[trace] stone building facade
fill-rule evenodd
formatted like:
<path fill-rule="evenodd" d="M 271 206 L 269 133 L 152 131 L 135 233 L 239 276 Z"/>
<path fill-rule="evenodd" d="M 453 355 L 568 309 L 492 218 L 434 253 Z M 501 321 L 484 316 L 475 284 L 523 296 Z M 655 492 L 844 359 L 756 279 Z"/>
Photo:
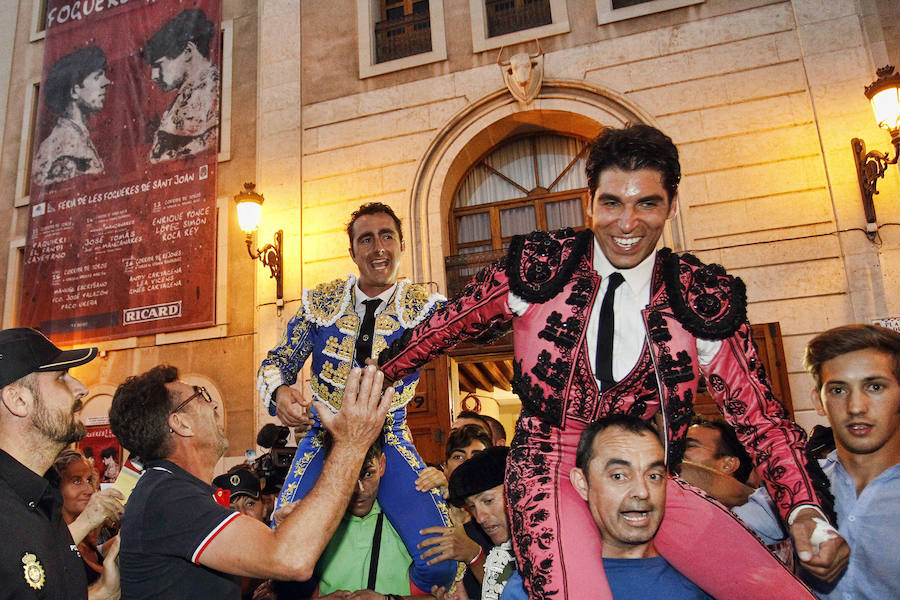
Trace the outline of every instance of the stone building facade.
<path fill-rule="evenodd" d="M 684 173 L 678 214 L 666 242 L 724 266 L 747 283 L 751 323 L 778 323 L 785 361 L 777 366 L 789 390 L 796 419 L 807 428 L 818 422 L 809 400 L 810 383 L 801 365 L 803 347 L 814 334 L 839 324 L 900 316 L 900 173 L 892 166 L 874 199 L 880 228 L 874 243 L 868 237 L 849 139 L 862 137 L 870 148 L 888 149 L 888 135 L 877 127 L 863 91 L 881 65 L 900 64 L 900 6 L 890 0 L 547 0 L 542 24 L 492 36 L 492 0 L 223 0 L 228 68 L 228 153 L 220 159 L 218 187 L 220 196 L 218 325 L 208 330 L 107 342 L 105 356 L 78 372 L 95 389 L 108 390 L 127 375 L 166 360 L 210 382 L 225 400 L 232 455 L 252 447 L 255 430 L 268 418 L 254 399 L 255 367 L 299 306 L 300 290 L 353 270 L 343 229 L 350 211 L 368 201 L 392 204 L 403 219 L 407 247 L 400 274 L 447 293 L 447 257 L 464 254 L 459 195 L 474 168 L 505 145 L 525 137 L 558 136 L 584 141 L 606 127 L 644 121 L 665 130 L 680 148 Z M 0 265 L 6 288 L 4 326 L 14 325 L 17 257 L 24 239 L 27 200 L 18 184 L 27 132 L 29 89 L 40 76 L 42 44 L 34 28 L 35 0 L 20 0 L 10 55 L 1 57 L 9 73 L 0 174 L 7 197 L 0 210 Z M 285 232 L 285 308 L 279 313 L 266 269 L 248 260 L 230 198 L 250 179 L 266 197 L 257 243 L 265 244 L 279 228 Z M 541 54 L 542 84 L 534 100 L 520 102 L 511 95 L 497 60 L 502 48 L 502 62 L 517 53 Z M 448 389 L 458 383 L 456 360 L 437 366 L 427 386 L 438 405 L 428 404 L 420 435 L 430 436 L 449 419 Z M 427 29 L 429 43 L 404 56 L 384 60 L 384 23 L 392 10 L 420 33 Z"/>

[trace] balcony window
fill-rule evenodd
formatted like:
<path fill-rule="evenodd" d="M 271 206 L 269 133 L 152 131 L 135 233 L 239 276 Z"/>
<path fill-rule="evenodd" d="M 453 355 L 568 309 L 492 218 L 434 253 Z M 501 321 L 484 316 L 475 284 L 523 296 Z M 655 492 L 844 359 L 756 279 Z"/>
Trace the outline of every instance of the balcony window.
<path fill-rule="evenodd" d="M 585 228 L 588 196 L 584 171 L 587 141 L 577 138 L 551 134 L 541 134 L 513 139 L 498 147 L 471 168 L 457 190 L 450 220 L 451 238 L 451 255 L 445 259 L 448 281 L 448 292 L 452 295 L 459 291 L 478 269 L 502 256 L 513 235 L 526 234 L 536 229 L 553 230 L 569 226 L 577 230 Z"/>
<path fill-rule="evenodd" d="M 488 33 L 488 37 L 493 37 L 536 27 L 547 25 L 552 23 L 550 0 L 486 0 L 485 4 Z"/>
<path fill-rule="evenodd" d="M 382 4 L 381 19 L 375 23 L 375 45 L 376 63 L 381 63 L 432 51 L 431 34 L 431 22 L 428 0 L 384 0 Z"/>

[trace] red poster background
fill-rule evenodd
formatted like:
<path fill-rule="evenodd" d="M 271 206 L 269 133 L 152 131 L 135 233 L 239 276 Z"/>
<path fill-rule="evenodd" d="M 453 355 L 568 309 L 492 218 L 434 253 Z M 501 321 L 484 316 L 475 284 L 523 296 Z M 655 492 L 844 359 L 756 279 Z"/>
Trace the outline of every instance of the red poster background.
<path fill-rule="evenodd" d="M 159 121 L 176 99 L 177 89 L 166 92 L 151 77 L 151 68 L 141 55 L 146 42 L 166 23 L 186 10 L 201 9 L 215 29 L 208 56 L 220 74 L 220 0 L 81 0 L 50 0 L 38 118 L 33 155 L 60 120 L 46 105 L 47 75 L 59 59 L 91 45 L 99 47 L 106 56 L 105 76 L 110 80 L 101 109 L 90 115 L 86 123 L 90 139 L 102 161 L 102 172 L 88 173 L 44 185 L 32 177 L 30 215 L 20 310 L 20 325 L 39 328 L 60 343 L 82 342 L 209 326 L 215 322 L 216 212 L 217 139 L 213 138 L 206 148 L 192 155 L 151 163 L 150 155 Z"/>
<path fill-rule="evenodd" d="M 103 483 L 110 483 L 114 482 L 123 462 L 123 451 L 118 439 L 112 432 L 109 425 L 87 426 L 87 435 L 76 445 L 84 454 L 89 454 L 100 477 L 99 481 Z M 112 450 L 115 467 L 104 463 L 102 453 L 106 450 L 109 455 L 108 449 Z"/>

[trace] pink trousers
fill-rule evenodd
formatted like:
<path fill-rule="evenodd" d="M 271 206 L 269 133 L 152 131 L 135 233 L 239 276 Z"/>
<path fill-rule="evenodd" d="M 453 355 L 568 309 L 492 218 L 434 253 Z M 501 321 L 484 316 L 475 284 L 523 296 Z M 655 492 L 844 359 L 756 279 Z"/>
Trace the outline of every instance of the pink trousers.
<path fill-rule="evenodd" d="M 509 458 L 506 487 L 513 543 L 526 588 L 532 600 L 551 598 L 555 600 L 589 598 L 597 600 L 613 600 L 602 566 L 602 548 L 599 532 L 586 504 L 570 483 L 569 472 L 574 466 L 579 432 L 568 432 L 534 422 L 530 432 L 518 430 Z M 656 550 L 675 568 L 717 600 L 816 600 L 808 588 L 778 561 L 750 531 L 723 506 L 676 477 L 668 480 L 665 516 L 655 539 Z"/>

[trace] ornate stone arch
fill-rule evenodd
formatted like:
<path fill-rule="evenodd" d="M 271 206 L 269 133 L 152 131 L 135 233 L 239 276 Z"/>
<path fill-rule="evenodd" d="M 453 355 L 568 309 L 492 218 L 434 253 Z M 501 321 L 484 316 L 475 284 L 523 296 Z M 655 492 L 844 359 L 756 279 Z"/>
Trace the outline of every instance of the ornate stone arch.
<path fill-rule="evenodd" d="M 415 281 L 436 281 L 442 290 L 446 290 L 443 257 L 449 254 L 448 227 L 447 218 L 456 186 L 469 167 L 488 151 L 510 136 L 531 132 L 553 132 L 592 138 L 605 127 L 641 122 L 658 126 L 653 117 L 623 96 L 609 89 L 579 81 L 551 81 L 545 82 L 538 97 L 523 109 L 505 88 L 490 94 L 470 104 L 453 116 L 437 134 L 420 161 L 411 190 L 409 210 L 411 231 L 408 249 L 412 264 L 411 275 Z M 679 250 L 683 239 L 680 212 L 667 229 L 664 242 Z"/>

